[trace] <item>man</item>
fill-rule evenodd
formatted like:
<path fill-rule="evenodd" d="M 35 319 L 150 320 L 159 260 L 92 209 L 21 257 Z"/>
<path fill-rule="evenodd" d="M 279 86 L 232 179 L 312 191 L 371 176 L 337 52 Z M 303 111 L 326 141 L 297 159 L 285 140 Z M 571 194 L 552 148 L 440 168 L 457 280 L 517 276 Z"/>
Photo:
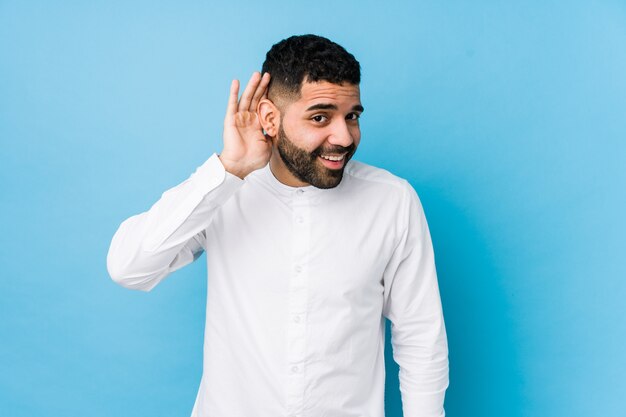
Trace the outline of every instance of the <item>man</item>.
<path fill-rule="evenodd" d="M 147 211 L 124 220 L 113 237 L 107 259 L 108 270 L 114 281 L 128 288 L 149 291 L 172 272 L 194 261 L 206 250 L 208 270 L 208 284 L 203 373 L 192 417 L 367 417 L 384 417 L 384 355 L 385 317 L 391 321 L 393 355 L 400 368 L 399 378 L 405 417 L 444 417 L 443 402 L 448 382 L 448 347 L 429 231 L 419 199 L 410 184 L 384 170 L 352 160 L 360 140 L 360 64 L 344 48 L 321 36 L 292 36 L 271 47 L 260 73 L 255 71 L 238 101 L 239 81 L 232 82 L 225 121 L 222 153 L 212 155 L 185 181 L 162 194 L 161 198 Z"/>

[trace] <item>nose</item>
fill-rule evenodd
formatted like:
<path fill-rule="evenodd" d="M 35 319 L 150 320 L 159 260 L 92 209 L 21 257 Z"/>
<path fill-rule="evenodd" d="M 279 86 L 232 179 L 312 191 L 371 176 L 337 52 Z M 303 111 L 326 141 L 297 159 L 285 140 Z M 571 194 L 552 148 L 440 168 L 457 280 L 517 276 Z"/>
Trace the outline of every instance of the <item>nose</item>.
<path fill-rule="evenodd" d="M 354 139 L 345 121 L 339 121 L 333 124 L 332 130 L 328 138 L 328 142 L 335 145 L 346 147 L 350 146 L 354 141 Z"/>

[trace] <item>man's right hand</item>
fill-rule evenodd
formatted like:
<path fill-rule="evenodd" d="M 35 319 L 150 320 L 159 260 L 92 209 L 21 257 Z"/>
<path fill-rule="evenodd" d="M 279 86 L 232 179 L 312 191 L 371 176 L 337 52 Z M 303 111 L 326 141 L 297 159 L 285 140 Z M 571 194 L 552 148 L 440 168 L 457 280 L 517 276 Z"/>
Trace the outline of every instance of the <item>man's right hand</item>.
<path fill-rule="evenodd" d="M 227 171 L 243 179 L 251 172 L 266 165 L 271 157 L 272 149 L 272 139 L 264 133 L 256 111 L 259 101 L 267 95 L 267 88 L 270 78 L 270 74 L 266 73 L 261 77 L 260 72 L 254 72 L 251 77 L 244 91 L 240 100 L 238 100 L 239 80 L 232 80 L 227 110 L 224 122 L 223 149 L 218 156 Z"/>

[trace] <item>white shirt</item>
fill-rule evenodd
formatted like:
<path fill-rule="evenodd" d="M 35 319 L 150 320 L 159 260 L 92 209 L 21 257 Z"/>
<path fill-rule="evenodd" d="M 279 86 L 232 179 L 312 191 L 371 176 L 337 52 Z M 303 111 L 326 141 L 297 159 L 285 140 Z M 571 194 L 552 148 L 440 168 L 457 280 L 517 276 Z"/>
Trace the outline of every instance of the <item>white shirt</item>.
<path fill-rule="evenodd" d="M 112 240 L 107 258 L 107 268 L 114 281 L 125 287 L 149 291 L 172 272 L 192 262 L 206 250 L 208 277 L 203 374 L 191 417 L 384 417 L 384 375 L 385 317 L 391 321 L 393 356 L 400 368 L 399 377 L 404 417 L 444 417 L 444 394 L 448 384 L 448 349 L 430 234 L 418 196 L 408 182 L 381 169 L 350 159 L 341 182 L 336 188 L 290 187 L 276 180 L 268 165 L 241 179 L 227 172 L 215 153 L 185 181 L 163 193 L 160 199 L 146 212 L 131 217 L 121 223 Z"/>

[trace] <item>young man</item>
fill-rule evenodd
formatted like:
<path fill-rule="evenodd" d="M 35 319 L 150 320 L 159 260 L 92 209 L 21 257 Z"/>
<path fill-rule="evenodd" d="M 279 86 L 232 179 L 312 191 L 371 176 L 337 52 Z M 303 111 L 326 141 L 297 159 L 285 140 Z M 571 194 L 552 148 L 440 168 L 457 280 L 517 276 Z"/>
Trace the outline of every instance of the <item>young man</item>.
<path fill-rule="evenodd" d="M 384 417 L 384 357 L 385 317 L 391 321 L 393 355 L 400 368 L 399 375 L 404 414 L 408 417 L 444 417 L 443 401 L 448 382 L 448 349 L 431 241 L 421 204 L 410 183 L 383 170 L 351 159 L 360 141 L 360 64 L 344 48 L 320 36 L 292 36 L 271 47 L 261 72 L 254 72 L 240 99 L 238 80 L 232 82 L 225 121 L 222 153 L 212 155 L 187 180 L 169 190 L 146 212 L 131 217 L 122 223 L 112 239 L 106 263 L 112 279 L 127 288 L 149 291 L 172 272 L 194 261 L 206 250 L 208 267 L 208 284 L 203 373 L 192 417 L 366 417 Z"/>

